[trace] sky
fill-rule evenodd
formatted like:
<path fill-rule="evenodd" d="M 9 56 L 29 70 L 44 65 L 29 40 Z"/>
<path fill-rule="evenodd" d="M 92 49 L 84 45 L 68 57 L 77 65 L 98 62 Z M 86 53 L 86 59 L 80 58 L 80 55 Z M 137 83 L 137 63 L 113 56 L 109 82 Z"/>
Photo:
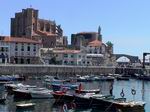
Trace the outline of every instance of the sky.
<path fill-rule="evenodd" d="M 14 17 L 16 12 L 20 12 L 23 9 L 31 7 L 39 10 L 39 18 L 51 20 L 55 20 L 58 25 L 60 24 L 64 32 L 64 35 L 68 36 L 68 40 L 70 41 L 71 34 L 86 31 L 92 31 L 97 32 L 99 24 L 102 30 L 103 42 L 111 41 L 114 45 L 114 54 L 126 54 L 133 55 L 141 57 L 143 52 L 150 52 L 150 6 L 150 0 L 1 0 L 0 13 L 0 35 L 10 35 L 10 18 Z"/>

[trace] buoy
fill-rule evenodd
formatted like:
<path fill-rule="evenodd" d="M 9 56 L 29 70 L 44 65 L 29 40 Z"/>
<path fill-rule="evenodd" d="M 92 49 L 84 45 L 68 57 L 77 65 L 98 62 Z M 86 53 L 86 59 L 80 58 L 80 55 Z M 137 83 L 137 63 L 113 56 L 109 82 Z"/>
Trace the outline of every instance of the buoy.
<path fill-rule="evenodd" d="M 136 90 L 135 89 L 131 89 L 132 96 L 133 95 L 135 95 L 136 94 Z"/>
<path fill-rule="evenodd" d="M 120 94 L 121 97 L 123 98 L 125 95 L 123 89 L 122 90 Z"/>

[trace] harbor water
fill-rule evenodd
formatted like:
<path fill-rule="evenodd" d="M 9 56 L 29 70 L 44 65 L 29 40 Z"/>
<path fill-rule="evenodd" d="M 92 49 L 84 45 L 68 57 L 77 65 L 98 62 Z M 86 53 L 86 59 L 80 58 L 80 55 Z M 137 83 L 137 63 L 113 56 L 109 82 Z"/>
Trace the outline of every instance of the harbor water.
<path fill-rule="evenodd" d="M 55 103 L 55 99 L 41 99 L 23 100 L 15 100 L 13 99 L 13 95 L 8 95 L 6 100 L 5 103 L 1 104 L 0 105 L 0 112 L 63 112 L 63 108 L 62 110 L 63 105 L 62 105 Z M 145 81 L 133 79 L 128 80 L 130 81 L 118 81 L 116 79 L 113 83 L 113 94 L 115 97 L 116 98 L 121 97 L 120 94 L 123 89 L 124 93 L 124 97 L 131 101 L 131 100 L 142 101 L 146 102 L 145 109 L 145 110 L 140 111 L 140 110 L 135 112 L 150 112 L 150 81 Z M 95 81 L 91 82 L 82 82 L 84 88 L 91 89 L 95 89 L 100 88 L 102 94 L 109 94 L 109 88 L 112 83 L 113 82 L 107 81 Z M 25 110 L 16 108 L 16 104 L 21 102 L 31 102 L 36 104 L 34 108 L 25 109 Z M 40 86 L 45 86 L 45 85 L 42 80 L 38 79 L 29 79 L 22 83 L 26 84 L 30 84 Z M 69 112 L 107 112 L 105 111 L 89 109 L 78 109 L 74 108 L 68 111 Z M 133 96 L 130 90 L 134 88 L 136 90 L 136 94 L 134 95 Z M 1 85 L 0 88 L 1 93 L 4 92 L 4 86 Z"/>

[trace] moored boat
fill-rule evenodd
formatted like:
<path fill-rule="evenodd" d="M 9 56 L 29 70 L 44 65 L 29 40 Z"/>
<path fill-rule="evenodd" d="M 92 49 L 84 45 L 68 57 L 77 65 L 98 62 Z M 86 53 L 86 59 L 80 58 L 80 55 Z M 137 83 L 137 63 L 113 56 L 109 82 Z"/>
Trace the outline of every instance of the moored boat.
<path fill-rule="evenodd" d="M 72 94 L 61 91 L 56 91 L 52 93 L 53 97 L 55 98 L 55 102 L 59 103 L 58 102 L 60 103 L 65 102 L 72 102 L 74 99 L 74 95 Z"/>
<path fill-rule="evenodd" d="M 21 104 L 16 104 L 16 106 L 19 110 L 20 109 L 33 108 L 34 108 L 35 104 L 36 103 L 19 103 Z"/>
<path fill-rule="evenodd" d="M 83 89 L 81 82 L 78 87 L 78 89 L 75 89 L 75 92 L 80 94 L 85 93 L 96 93 L 96 94 L 100 93 L 100 89 Z"/>
<path fill-rule="evenodd" d="M 109 99 L 105 98 L 95 98 L 93 97 L 91 98 L 93 102 L 92 103 L 92 108 L 102 109 L 106 110 L 106 109 L 114 111 L 123 110 L 121 109 L 125 110 L 129 109 L 131 110 L 135 108 L 144 108 L 145 104 L 145 102 L 135 101 L 126 101 L 126 98 Z"/>
<path fill-rule="evenodd" d="M 35 87 L 37 88 L 32 88 L 22 89 L 18 89 L 14 90 L 14 98 L 25 99 L 32 99 L 30 98 L 37 99 L 52 98 L 53 97 L 51 93 L 52 93 L 52 90 L 49 90 L 45 88 L 41 88 Z"/>
<path fill-rule="evenodd" d="M 96 94 L 100 93 L 100 89 L 86 89 L 82 90 L 76 89 L 75 92 L 78 93 L 82 93 L 80 94 L 85 93 L 96 93 Z"/>
<path fill-rule="evenodd" d="M 36 99 L 40 99 L 51 98 L 53 97 L 52 92 L 52 90 L 49 90 L 45 88 L 36 88 L 32 89 L 29 93 L 30 93 L 32 98 Z"/>
<path fill-rule="evenodd" d="M 78 89 L 76 88 L 80 85 L 76 84 L 66 83 L 67 84 L 58 83 L 60 84 L 56 83 L 52 83 L 54 84 L 51 84 L 52 88 L 54 91 L 58 91 L 62 88 L 73 89 Z"/>

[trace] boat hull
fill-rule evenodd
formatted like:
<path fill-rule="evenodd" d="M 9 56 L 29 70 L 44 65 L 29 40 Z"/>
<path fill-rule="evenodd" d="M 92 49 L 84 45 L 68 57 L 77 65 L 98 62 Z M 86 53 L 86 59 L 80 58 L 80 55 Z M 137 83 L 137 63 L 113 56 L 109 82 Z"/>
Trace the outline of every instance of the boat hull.
<path fill-rule="evenodd" d="M 44 94 L 46 93 L 40 93 L 42 94 L 38 93 L 31 93 L 31 97 L 34 99 L 40 99 L 53 98 L 53 95 L 50 93 Z"/>
<path fill-rule="evenodd" d="M 31 99 L 32 97 L 30 93 L 23 91 L 13 91 L 14 95 L 14 98 L 17 99 Z"/>
<path fill-rule="evenodd" d="M 61 93 L 62 94 L 58 93 L 54 93 L 52 94 L 55 99 L 55 102 L 61 102 L 59 103 L 64 102 L 72 102 L 74 100 L 74 96 L 69 94 L 65 94 Z"/>

